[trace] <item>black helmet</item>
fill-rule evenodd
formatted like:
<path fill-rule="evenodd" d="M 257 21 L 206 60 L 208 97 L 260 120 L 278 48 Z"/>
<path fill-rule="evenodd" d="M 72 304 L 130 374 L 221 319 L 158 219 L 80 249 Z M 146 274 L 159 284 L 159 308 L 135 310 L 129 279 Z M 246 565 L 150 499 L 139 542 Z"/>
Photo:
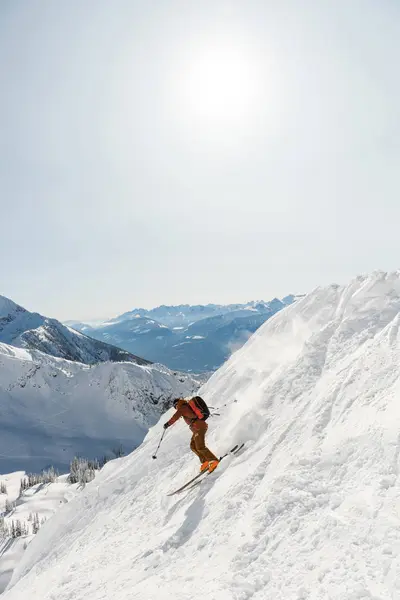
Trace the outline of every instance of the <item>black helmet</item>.
<path fill-rule="evenodd" d="M 180 399 L 181 398 L 175 398 L 173 401 L 173 407 L 176 408 L 177 404 Z"/>

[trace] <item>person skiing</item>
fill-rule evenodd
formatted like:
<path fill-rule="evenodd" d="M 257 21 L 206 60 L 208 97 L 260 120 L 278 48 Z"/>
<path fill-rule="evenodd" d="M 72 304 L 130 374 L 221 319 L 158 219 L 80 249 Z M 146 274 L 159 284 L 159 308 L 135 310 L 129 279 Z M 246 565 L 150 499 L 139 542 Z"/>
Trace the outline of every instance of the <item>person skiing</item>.
<path fill-rule="evenodd" d="M 219 463 L 218 458 L 205 446 L 205 436 L 208 429 L 208 426 L 205 420 L 200 419 L 187 401 L 181 398 L 174 399 L 173 405 L 176 411 L 169 421 L 164 424 L 164 430 L 171 426 L 182 417 L 188 425 L 193 434 L 191 439 L 190 446 L 191 450 L 198 456 L 201 463 L 200 471 L 202 472 L 207 470 L 211 473 L 215 470 Z"/>

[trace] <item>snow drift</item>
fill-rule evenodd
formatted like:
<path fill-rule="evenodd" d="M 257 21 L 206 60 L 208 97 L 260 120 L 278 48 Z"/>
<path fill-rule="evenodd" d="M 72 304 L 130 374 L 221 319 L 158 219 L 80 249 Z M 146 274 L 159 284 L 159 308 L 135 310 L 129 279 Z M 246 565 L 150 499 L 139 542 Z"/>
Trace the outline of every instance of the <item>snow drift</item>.
<path fill-rule="evenodd" d="M 241 456 L 223 461 L 217 471 L 192 491 L 170 498 L 165 495 L 194 474 L 199 465 L 188 449 L 189 432 L 182 422 L 169 431 L 157 462 L 150 460 L 165 418 L 150 432 L 142 446 L 131 455 L 108 465 L 77 499 L 62 508 L 31 543 L 6 595 L 5 600 L 101 600 L 187 600 L 197 597 L 206 600 L 367 600 L 386 600 L 400 598 L 400 492 L 399 469 L 400 439 L 400 272 L 358 278 L 348 286 L 319 289 L 272 318 L 210 380 L 201 391 L 211 406 L 229 404 L 219 417 L 210 421 L 209 446 L 220 453 L 242 440 L 247 444 Z"/>

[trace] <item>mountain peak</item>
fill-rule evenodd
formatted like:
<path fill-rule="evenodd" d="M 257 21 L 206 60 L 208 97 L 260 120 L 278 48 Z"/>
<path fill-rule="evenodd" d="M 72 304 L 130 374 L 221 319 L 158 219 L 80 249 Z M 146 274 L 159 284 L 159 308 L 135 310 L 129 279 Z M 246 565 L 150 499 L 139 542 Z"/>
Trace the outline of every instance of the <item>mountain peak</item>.
<path fill-rule="evenodd" d="M 21 311 L 22 312 L 26 310 L 8 298 L 4 296 L 0 295 L 0 318 L 8 316 L 8 315 L 17 311 Z"/>
<path fill-rule="evenodd" d="M 30 312 L 4 296 L 0 296 L 0 342 L 13 346 L 30 350 L 36 350 L 55 357 L 62 358 L 87 364 L 94 364 L 100 362 L 132 362 L 142 365 L 151 363 L 150 362 L 116 346 L 89 337 L 64 325 L 55 319 L 50 319 L 37 313 Z"/>

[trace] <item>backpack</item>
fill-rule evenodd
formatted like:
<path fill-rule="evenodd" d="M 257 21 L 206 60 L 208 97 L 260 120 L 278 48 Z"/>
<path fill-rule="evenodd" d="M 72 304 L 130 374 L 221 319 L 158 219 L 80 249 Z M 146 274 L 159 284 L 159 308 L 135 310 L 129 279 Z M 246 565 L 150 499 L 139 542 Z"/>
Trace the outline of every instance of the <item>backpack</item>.
<path fill-rule="evenodd" d="M 195 414 L 198 419 L 205 421 L 210 417 L 210 411 L 205 401 L 199 396 L 194 396 L 188 403 L 190 407 Z"/>

